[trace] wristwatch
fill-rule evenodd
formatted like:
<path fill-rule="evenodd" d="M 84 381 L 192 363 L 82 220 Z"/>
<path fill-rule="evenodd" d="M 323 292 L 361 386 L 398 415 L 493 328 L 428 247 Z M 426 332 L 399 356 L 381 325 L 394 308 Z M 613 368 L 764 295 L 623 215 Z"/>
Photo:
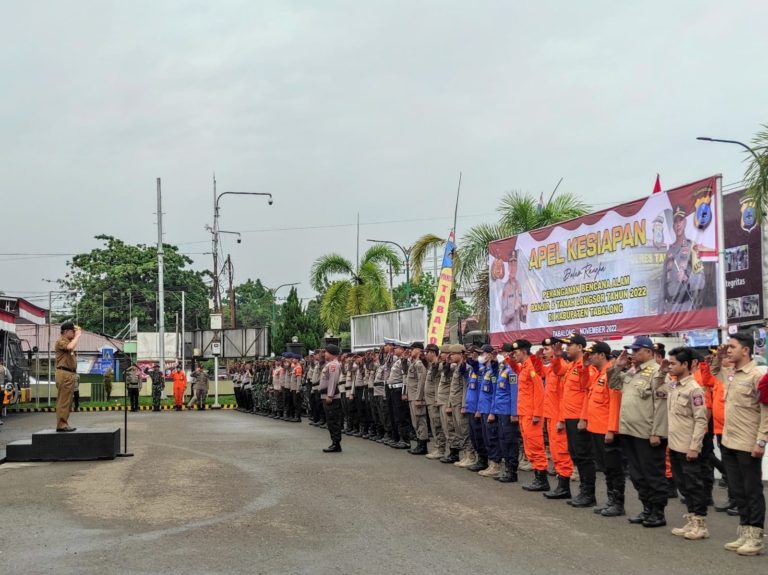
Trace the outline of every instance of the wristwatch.
<path fill-rule="evenodd" d="M 756 444 L 761 448 L 765 448 L 767 443 L 765 440 L 760 439 L 756 441 Z"/>

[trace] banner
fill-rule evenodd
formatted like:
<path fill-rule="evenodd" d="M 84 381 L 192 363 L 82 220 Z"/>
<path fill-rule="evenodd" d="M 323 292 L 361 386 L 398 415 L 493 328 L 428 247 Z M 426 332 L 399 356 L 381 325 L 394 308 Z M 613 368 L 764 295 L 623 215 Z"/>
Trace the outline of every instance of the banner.
<path fill-rule="evenodd" d="M 763 318 L 762 253 L 762 229 L 756 217 L 754 205 L 745 195 L 745 190 L 723 196 L 723 203 L 725 234 L 725 257 L 726 307 L 729 324 L 739 324 L 753 322 L 762 322 Z"/>
<path fill-rule="evenodd" d="M 452 229 L 446 244 L 434 303 L 427 334 L 427 343 L 432 343 L 439 346 L 443 344 L 444 333 L 448 320 L 448 315 L 453 279 L 453 252 L 455 247 L 454 242 L 454 232 Z"/>
<path fill-rule="evenodd" d="M 716 176 L 678 188 L 545 228 L 493 242 L 489 246 L 490 300 L 490 332 L 493 345 L 523 337 L 534 342 L 550 336 L 563 336 L 576 331 L 591 339 L 709 328 L 718 326 L 717 293 L 718 261 L 716 196 L 720 178 Z"/>

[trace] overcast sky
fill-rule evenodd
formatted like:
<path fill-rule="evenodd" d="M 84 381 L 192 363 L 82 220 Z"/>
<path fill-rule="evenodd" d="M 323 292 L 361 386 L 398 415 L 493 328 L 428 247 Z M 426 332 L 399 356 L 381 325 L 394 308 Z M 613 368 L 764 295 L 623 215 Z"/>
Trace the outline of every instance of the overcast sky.
<path fill-rule="evenodd" d="M 763 0 L 488 2 L 446 1 L 209 1 L 2 0 L 0 79 L 0 181 L 3 187 L 0 291 L 34 297 L 51 288 L 43 280 L 63 277 L 67 258 L 9 254 L 79 253 L 98 246 L 93 236 L 106 232 L 129 242 L 156 243 L 156 176 L 163 179 L 166 242 L 177 244 L 194 259 L 198 270 L 210 266 L 210 236 L 203 226 L 212 220 L 212 173 L 217 175 L 220 191 L 272 192 L 276 201 L 271 207 L 261 198 L 226 196 L 221 202 L 221 228 L 243 232 L 243 243 L 224 235 L 224 251 L 232 255 L 237 283 L 258 277 L 269 287 L 297 281 L 302 298 L 313 295 L 308 279 L 310 265 L 320 255 L 334 251 L 355 260 L 356 216 L 360 214 L 362 250 L 367 237 L 409 243 L 426 232 L 446 235 L 450 227 L 459 170 L 464 172 L 458 234 L 481 221 L 492 221 L 499 198 L 510 189 L 547 195 L 562 175 L 561 190 L 578 193 L 598 209 L 650 193 L 657 171 L 665 189 L 720 172 L 726 184 L 743 178 L 743 155 L 737 147 L 696 142 L 697 135 L 747 140 L 768 120 L 768 77 L 763 66 L 768 40 L 758 23 L 768 21 L 768 3 Z"/>

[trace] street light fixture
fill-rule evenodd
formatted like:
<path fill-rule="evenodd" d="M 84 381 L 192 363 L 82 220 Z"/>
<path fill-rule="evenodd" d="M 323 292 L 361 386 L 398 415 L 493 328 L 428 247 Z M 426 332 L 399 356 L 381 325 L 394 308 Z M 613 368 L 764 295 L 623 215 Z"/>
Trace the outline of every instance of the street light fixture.
<path fill-rule="evenodd" d="M 714 142 L 738 145 L 750 152 L 757 162 L 763 193 L 764 197 L 768 192 L 768 187 L 766 184 L 766 172 L 763 168 L 760 158 L 755 150 L 746 144 L 740 141 L 707 137 L 697 137 L 696 139 L 700 141 Z M 758 213 L 762 216 L 763 214 L 763 207 L 756 204 L 755 207 Z"/>
<path fill-rule="evenodd" d="M 410 306 L 410 257 L 412 252 L 413 246 L 406 248 L 394 241 L 385 240 L 367 239 L 366 241 L 374 243 L 389 244 L 396 246 L 401 250 L 404 256 L 406 276 L 406 283 L 405 288 L 406 296 L 406 304 Z"/>
<path fill-rule="evenodd" d="M 291 283 L 284 283 L 273 289 L 269 289 L 272 295 L 272 330 L 276 322 L 276 311 L 275 296 L 278 290 L 284 287 L 300 285 L 302 282 L 295 282 Z"/>

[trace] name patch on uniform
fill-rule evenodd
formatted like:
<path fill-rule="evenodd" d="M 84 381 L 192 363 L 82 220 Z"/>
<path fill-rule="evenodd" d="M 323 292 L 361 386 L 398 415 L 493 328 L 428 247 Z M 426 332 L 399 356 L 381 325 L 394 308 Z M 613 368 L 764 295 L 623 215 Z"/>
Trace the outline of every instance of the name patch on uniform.
<path fill-rule="evenodd" d="M 667 394 L 665 391 L 657 390 L 655 394 L 656 398 L 661 399 L 665 399 L 667 398 Z"/>
<path fill-rule="evenodd" d="M 499 387 L 502 389 L 506 388 L 505 387 L 505 382 L 503 379 L 499 381 Z"/>
<path fill-rule="evenodd" d="M 597 383 L 598 385 L 603 386 L 605 385 L 606 381 L 604 377 L 600 377 L 599 379 L 598 377 Z"/>
<path fill-rule="evenodd" d="M 701 394 L 697 394 L 692 396 L 692 401 L 694 406 L 699 407 L 703 405 L 704 405 L 704 398 Z"/>

